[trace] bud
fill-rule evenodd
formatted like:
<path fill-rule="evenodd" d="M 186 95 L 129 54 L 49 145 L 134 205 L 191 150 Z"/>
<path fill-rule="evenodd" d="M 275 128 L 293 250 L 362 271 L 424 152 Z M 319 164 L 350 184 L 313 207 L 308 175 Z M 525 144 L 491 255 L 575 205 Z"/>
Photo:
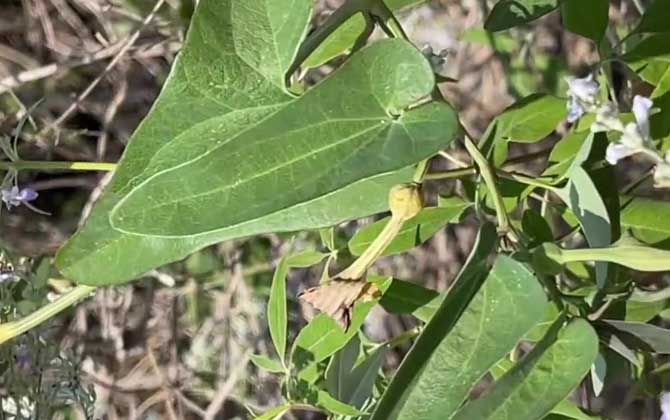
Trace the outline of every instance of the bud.
<path fill-rule="evenodd" d="M 397 218 L 403 221 L 409 220 L 418 214 L 424 208 L 423 194 L 420 184 L 412 183 L 407 184 L 400 184 L 391 188 L 389 195 L 389 206 L 393 218 Z"/>

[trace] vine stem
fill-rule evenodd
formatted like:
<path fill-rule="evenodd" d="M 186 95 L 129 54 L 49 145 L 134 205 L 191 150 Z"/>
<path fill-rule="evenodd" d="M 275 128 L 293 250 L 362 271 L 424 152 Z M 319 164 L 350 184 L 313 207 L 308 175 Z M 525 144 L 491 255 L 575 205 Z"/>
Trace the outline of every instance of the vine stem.
<path fill-rule="evenodd" d="M 96 288 L 92 286 L 79 285 L 64 295 L 27 316 L 18 320 L 0 324 L 0 344 L 4 343 L 24 333 L 48 320 L 79 301 L 89 296 Z"/>
<path fill-rule="evenodd" d="M 114 171 L 118 165 L 114 163 L 96 162 L 77 162 L 55 161 L 29 161 L 20 160 L 16 161 L 0 161 L 0 170 L 38 170 L 43 171 L 58 170 L 81 171 L 103 171 L 107 172 Z"/>
<path fill-rule="evenodd" d="M 494 203 L 498 225 L 498 233 L 506 235 L 510 235 L 513 241 L 518 242 L 516 235 L 511 228 L 502 196 L 497 186 L 495 174 L 488 162 L 477 146 L 467 133 L 464 137 L 464 143 L 467 151 L 475 162 L 484 181 L 492 196 Z"/>

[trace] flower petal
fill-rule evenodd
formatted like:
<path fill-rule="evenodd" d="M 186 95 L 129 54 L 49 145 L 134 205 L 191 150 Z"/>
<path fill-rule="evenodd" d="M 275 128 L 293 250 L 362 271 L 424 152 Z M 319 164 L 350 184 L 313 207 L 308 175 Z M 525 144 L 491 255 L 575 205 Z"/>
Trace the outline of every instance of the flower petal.
<path fill-rule="evenodd" d="M 644 147 L 645 139 L 641 130 L 640 126 L 636 124 L 631 122 L 626 125 L 624 129 L 622 137 L 619 141 L 628 148 L 636 150 Z"/>
<path fill-rule="evenodd" d="M 579 102 L 574 96 L 568 101 L 568 113 L 567 120 L 569 123 L 573 123 L 580 119 L 584 115 L 585 111 Z"/>
<path fill-rule="evenodd" d="M 22 202 L 27 202 L 35 200 L 38 196 L 39 194 L 34 190 L 29 188 L 25 188 L 20 191 L 19 198 Z"/>
<path fill-rule="evenodd" d="M 638 125 L 640 129 L 641 134 L 645 140 L 649 138 L 650 134 L 649 121 L 650 111 L 653 106 L 653 101 L 646 97 L 640 95 L 636 95 L 633 100 L 633 105 L 632 110 L 635 116 Z"/>
<path fill-rule="evenodd" d="M 593 79 L 593 75 L 589 74 L 586 78 L 577 78 L 571 77 L 567 79 L 568 85 L 568 96 L 574 97 L 586 104 L 595 104 L 597 101 L 597 97 L 599 90 L 599 83 Z"/>
<path fill-rule="evenodd" d="M 638 152 L 634 149 L 629 148 L 623 144 L 619 143 L 610 143 L 607 148 L 606 153 L 606 161 L 612 165 L 616 165 L 618 161 L 632 155 Z"/>

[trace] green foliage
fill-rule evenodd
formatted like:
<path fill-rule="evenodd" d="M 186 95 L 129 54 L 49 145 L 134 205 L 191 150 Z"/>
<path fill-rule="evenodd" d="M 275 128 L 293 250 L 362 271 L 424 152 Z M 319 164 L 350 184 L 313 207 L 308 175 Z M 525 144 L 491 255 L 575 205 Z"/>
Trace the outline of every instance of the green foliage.
<path fill-rule="evenodd" d="M 602 39 L 608 26 L 609 18 L 609 8 L 610 4 L 609 0 L 593 0 L 586 2 L 575 0 L 564 0 L 561 5 L 561 12 L 565 28 L 570 31 L 591 39 L 598 44 Z"/>
<path fill-rule="evenodd" d="M 469 207 L 468 203 L 457 197 L 441 200 L 439 207 L 423 209 L 417 216 L 404 224 L 402 229 L 381 255 L 392 255 L 404 252 L 423 243 L 429 239 L 447 224 L 457 222 L 463 212 Z M 387 217 L 365 227 L 357 232 L 349 242 L 348 246 L 350 251 L 354 255 L 361 255 L 366 248 L 374 241 L 390 218 Z"/>
<path fill-rule="evenodd" d="M 375 412 L 373 418 L 423 419 L 458 418 L 456 412 L 478 379 L 497 361 L 503 357 L 543 314 L 546 299 L 536 279 L 519 263 L 501 256 L 497 260 L 479 292 L 461 314 L 456 307 L 468 302 L 473 285 L 478 285 L 477 279 L 469 277 L 468 271 L 463 271 L 457 283 L 426 327 L 423 334 L 405 360 Z M 461 288 L 468 290 L 469 294 L 458 294 Z M 463 281 L 470 283 L 466 287 L 458 284 Z M 470 259 L 470 264 L 482 264 Z M 479 241 L 491 239 L 483 237 Z"/>
<path fill-rule="evenodd" d="M 251 3 L 235 0 L 222 2 L 206 1 L 199 3 L 182 53 L 153 110 L 136 132 L 112 182 L 82 230 L 60 251 L 57 261 L 61 271 L 71 279 L 86 284 L 100 285 L 124 282 L 152 268 L 183 257 L 213 242 L 265 232 L 318 228 L 383 210 L 387 188 L 408 176 L 395 172 L 438 151 L 454 138 L 458 129 L 453 111 L 446 103 L 430 103 L 408 111 L 402 110 L 430 93 L 434 86 L 433 72 L 423 56 L 403 40 L 380 41 L 359 52 L 331 77 L 296 99 L 284 87 L 285 74 L 304 34 L 310 12 L 310 0 L 297 1 L 287 13 L 282 0 L 269 0 Z M 100 275 L 90 276 L 90 269 L 111 260 L 116 262 Z M 343 85 L 352 92 L 341 102 Z M 260 32 L 252 34 L 245 28 L 258 25 Z M 352 202 L 351 206 L 333 205 L 342 201 Z M 273 199 L 256 200 L 262 196 Z"/>
<path fill-rule="evenodd" d="M 485 29 L 492 32 L 506 30 L 521 25 L 526 24 L 547 14 L 557 9 L 560 3 L 560 0 L 499 0 L 494 6 L 484 25 Z"/>
<path fill-rule="evenodd" d="M 424 2 L 420 0 L 350 0 L 311 32 L 312 0 L 201 0 L 194 11 L 185 44 L 152 110 L 133 135 L 111 181 L 83 227 L 58 252 L 56 263 L 63 276 L 82 285 L 106 286 L 124 283 L 215 243 L 263 234 L 291 232 L 305 251 L 279 256 L 273 275 L 253 279 L 267 291 L 267 329 L 274 351 L 250 355 L 251 364 L 277 377 L 284 402 L 256 419 L 279 419 L 292 409 L 312 407 L 333 417 L 420 420 L 597 419 L 569 399 L 589 374 L 589 397 L 606 391 L 615 372 L 622 371 L 644 384 L 644 392 L 659 393 L 654 385 L 668 380 L 657 355 L 670 353 L 670 335 L 656 320 L 670 318 L 670 293 L 663 282 L 642 273 L 670 271 L 670 203 L 650 196 L 651 187 L 670 185 L 670 37 L 667 2 L 655 0 L 635 26 L 609 27 L 607 0 L 498 0 L 481 28 L 468 30 L 462 40 L 490 46 L 505 66 L 514 103 L 494 118 L 480 139 L 463 136 L 466 156 L 443 154 L 463 132 L 456 112 L 441 95 L 432 57 L 413 46 L 391 12 Z M 464 221 L 480 229 L 466 263 L 448 290 L 426 288 L 418 275 L 411 281 L 373 275 L 378 258 L 397 255 L 426 244 L 436 233 Z M 565 29 L 594 41 L 600 56 L 588 79 L 567 78 L 568 93 L 560 92 L 558 80 L 568 65 L 552 63 L 548 53 L 538 54 L 532 68 L 525 63 L 534 51 L 534 38 L 523 34 L 527 24 L 559 8 Z M 32 283 L 21 280 L 5 265 L 0 265 L 0 290 L 12 304 L 1 314 L 0 343 L 17 336 L 68 304 L 45 303 L 45 288 L 52 269 L 48 262 L 30 268 Z M 287 282 L 291 269 L 311 267 L 313 272 L 322 267 L 319 285 L 297 296 L 321 311 L 295 334 L 288 327 L 301 322 L 291 312 L 298 309 Z M 417 326 L 379 343 L 366 336 L 366 318 L 378 304 L 390 314 L 414 316 Z M 188 275 L 199 279 L 223 269 L 224 264 L 207 251 L 189 257 L 183 265 Z M 618 190 L 613 165 L 634 154 L 652 167 L 631 170 L 633 182 Z M 0 144 L 8 158 L 7 180 L 15 186 L 20 157 L 9 137 Z M 390 349 L 412 343 L 397 369 L 381 368 Z M 60 403 L 89 406 L 91 394 L 78 384 Z M 462 167 L 437 173 L 428 160 L 440 154 Z M 392 215 L 363 226 L 342 223 L 381 213 L 392 207 Z M 432 181 L 457 179 L 461 182 L 446 199 Z M 24 385 L 34 402 L 43 403 L 42 386 Z M 328 62 L 333 68 L 325 78 L 309 70 Z M 391 39 L 367 41 L 377 26 Z M 647 92 L 654 102 L 649 115 L 644 115 L 647 105 L 638 92 Z M 42 365 L 67 360 L 49 352 Z M 16 364 L 0 364 L 3 373 L 16 374 Z M 613 62 L 623 62 L 630 72 L 613 72 Z M 318 292 L 323 299 L 317 303 L 304 295 Z M 7 208 L 11 190 L 4 189 L 2 198 Z M 551 144 L 537 156 L 526 154 Z M 476 399 L 471 396 L 480 385 L 484 390 Z M 394 194 L 411 190 L 410 197 Z"/>

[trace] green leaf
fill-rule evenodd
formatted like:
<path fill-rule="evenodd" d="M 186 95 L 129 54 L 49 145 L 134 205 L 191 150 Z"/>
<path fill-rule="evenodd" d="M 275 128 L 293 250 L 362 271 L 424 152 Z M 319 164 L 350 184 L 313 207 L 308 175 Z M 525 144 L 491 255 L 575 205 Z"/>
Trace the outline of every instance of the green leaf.
<path fill-rule="evenodd" d="M 590 247 L 604 247 L 610 244 L 612 239 L 610 218 L 605 204 L 592 180 L 583 168 L 575 167 L 571 172 L 568 184 L 556 192 L 572 211 L 579 221 Z M 596 263 L 596 274 L 598 286 L 602 288 L 606 284 L 608 267 L 606 263 Z"/>
<path fill-rule="evenodd" d="M 451 197 L 446 201 L 441 203 L 440 207 L 433 207 L 425 208 L 416 216 L 403 224 L 402 228 L 385 250 L 382 255 L 387 256 L 404 252 L 425 242 L 447 224 L 457 222 L 464 210 L 468 208 L 470 204 L 457 197 Z M 386 225 L 390 217 L 386 217 L 361 229 L 353 236 L 348 245 L 350 252 L 354 255 L 361 255 L 377 237 Z"/>
<path fill-rule="evenodd" d="M 285 208 L 326 195 L 361 179 L 402 168 L 435 153 L 458 132 L 455 115 L 449 106 L 432 103 L 406 112 L 402 110 L 430 93 L 434 86 L 434 78 L 429 64 L 415 48 L 404 41 L 390 39 L 378 42 L 362 50 L 335 73 L 302 97 L 282 104 L 258 115 L 258 108 L 253 108 L 242 116 L 215 118 L 194 128 L 163 148 L 156 158 L 162 167 L 151 176 L 131 190 L 114 208 L 110 216 L 113 228 L 130 233 L 154 236 L 192 236 L 232 227 L 270 215 Z M 340 95 L 343 84 L 351 91 L 350 95 Z M 256 197 L 272 196 L 273 200 L 260 200 Z M 403 113 L 395 119 L 392 114 Z"/>
<path fill-rule="evenodd" d="M 670 28 L 668 24 L 670 20 L 670 8 L 668 8 L 667 0 L 655 0 L 647 9 L 635 30 L 632 32 L 637 33 L 657 33 L 670 32 Z"/>
<path fill-rule="evenodd" d="M 365 20 L 361 14 L 357 13 L 346 21 L 333 32 L 307 59 L 303 64 L 304 67 L 309 68 L 317 67 L 340 55 L 348 52 L 355 44 L 357 40 L 364 32 L 366 25 Z M 426 2 L 426 0 L 385 0 L 386 5 L 394 12 Z"/>
<path fill-rule="evenodd" d="M 623 208 L 621 214 L 621 222 L 622 228 L 629 229 L 635 238 L 647 244 L 659 246 L 666 248 L 670 245 L 670 218 L 666 216 L 670 213 L 670 202 L 637 197 L 630 200 Z"/>
<path fill-rule="evenodd" d="M 599 420 L 602 418 L 591 416 L 586 414 L 576 405 L 572 401 L 565 399 L 552 409 L 551 413 L 554 414 L 563 416 L 570 419 L 581 420 Z"/>
<path fill-rule="evenodd" d="M 317 264 L 329 255 L 312 250 L 306 250 L 295 254 L 292 254 L 286 257 L 286 264 L 291 268 L 303 268 L 310 267 Z"/>
<path fill-rule="evenodd" d="M 386 290 L 379 303 L 387 312 L 398 314 L 412 314 L 421 321 L 428 322 L 440 305 L 445 295 L 435 291 L 414 283 L 397 279 L 393 279 L 388 289 Z"/>
<path fill-rule="evenodd" d="M 607 373 L 607 363 L 605 359 L 602 354 L 598 353 L 592 366 L 591 367 L 590 377 L 593 390 L 594 396 L 599 397 L 601 394 L 604 387 Z"/>
<path fill-rule="evenodd" d="M 285 371 L 284 367 L 280 361 L 272 359 L 266 356 L 257 354 L 251 354 L 250 359 L 254 365 L 266 371 L 273 373 L 280 373 Z"/>
<path fill-rule="evenodd" d="M 525 210 L 522 217 L 522 231 L 528 240 L 528 248 L 532 248 L 544 242 L 549 242 L 553 241 L 553 233 L 546 219 L 538 212 L 531 208 Z"/>
<path fill-rule="evenodd" d="M 508 372 L 479 398 L 466 404 L 453 418 L 453 420 L 476 419 L 480 420 L 527 419 L 537 419 L 548 413 L 578 385 L 589 370 L 598 352 L 598 339 L 593 329 L 586 321 L 579 319 L 572 322 L 557 333 L 557 328 L 553 328 L 542 341 L 513 368 Z"/>
<path fill-rule="evenodd" d="M 520 100 L 508 108 L 496 118 L 497 124 L 496 138 L 506 141 L 529 143 L 540 141 L 552 133 L 556 127 L 567 115 L 566 100 L 554 96 L 542 94 L 533 94 Z"/>
<path fill-rule="evenodd" d="M 371 396 L 374 384 L 379 372 L 383 358 L 387 350 L 385 346 L 380 346 L 357 363 L 358 355 L 360 348 L 360 342 L 355 336 L 346 346 L 333 356 L 326 372 L 326 385 L 330 394 L 340 401 L 357 408 L 362 408 L 367 399 Z"/>
<path fill-rule="evenodd" d="M 624 335 L 618 334 L 619 338 L 631 347 L 650 351 L 660 354 L 670 354 L 670 330 L 644 323 L 615 320 L 603 320 L 602 322 L 620 332 L 626 333 Z M 627 340 L 625 335 L 629 335 Z M 632 337 L 633 341 L 629 341 Z"/>
<path fill-rule="evenodd" d="M 344 416 L 359 416 L 364 414 L 364 413 L 352 406 L 344 403 L 334 398 L 327 392 L 322 390 L 317 390 L 317 400 L 313 404 L 326 410 L 331 413 Z"/>
<path fill-rule="evenodd" d="M 283 364 L 286 349 L 287 331 L 287 311 L 286 278 L 290 268 L 300 268 L 309 267 L 318 263 L 328 255 L 311 250 L 307 250 L 302 252 L 284 257 L 278 263 L 273 276 L 267 310 L 267 316 L 270 334 L 277 353 Z"/>
<path fill-rule="evenodd" d="M 310 16 L 310 0 L 296 0 L 289 10 L 285 0 L 268 0 L 249 2 L 245 0 L 199 1 L 184 47 L 154 107 L 133 136 L 115 175 L 83 228 L 59 252 L 56 263 L 64 276 L 79 283 L 101 285 L 122 283 L 163 264 L 178 260 L 201 248 L 223 240 L 269 232 L 316 229 L 386 210 L 388 189 L 394 184 L 411 180 L 412 168 L 400 170 L 448 145 L 458 130 L 455 115 L 448 105 L 431 103 L 403 113 L 403 108 L 431 92 L 435 83 L 432 70 L 421 54 L 403 40 L 382 40 L 360 51 L 330 77 L 297 99 L 284 89 L 285 72 L 305 32 Z M 353 94 L 341 95 L 343 87 Z"/>
<path fill-rule="evenodd" d="M 667 34 L 656 34 L 643 39 L 630 49 L 622 58 L 632 70 L 636 72 L 638 76 L 648 83 L 656 87 L 652 93 L 652 98 L 656 98 L 661 96 L 670 91 L 670 48 Z"/>
<path fill-rule="evenodd" d="M 559 0 L 499 0 L 495 5 L 486 20 L 484 26 L 486 30 L 494 32 L 508 29 L 528 23 L 557 9 L 560 2 Z"/>
<path fill-rule="evenodd" d="M 555 183 L 559 183 L 572 173 L 575 168 L 580 167 L 588 158 L 593 145 L 594 134 L 589 131 L 579 131 L 570 133 L 558 142 L 551 151 L 549 158 L 549 166 L 543 173 L 544 176 L 557 176 Z"/>
<path fill-rule="evenodd" d="M 350 326 L 346 332 L 330 317 L 325 314 L 318 314 L 299 333 L 293 344 L 290 364 L 300 372 L 332 355 L 345 346 L 358 331 L 370 310 L 377 304 L 376 300 L 355 305 Z M 387 278 L 373 278 L 374 282 L 378 285 L 383 294 L 388 288 L 391 280 Z"/>
<path fill-rule="evenodd" d="M 361 344 L 359 338 L 354 336 L 343 348 L 333 355 L 326 370 L 325 377 L 326 387 L 329 393 L 340 401 L 348 402 L 345 397 L 347 382 L 347 377 L 353 369 L 359 355 Z"/>
<path fill-rule="evenodd" d="M 491 239 L 488 227 L 484 227 L 475 249 L 455 284 L 446 296 L 441 306 L 429 322 L 398 370 L 371 419 L 448 419 L 467 397 L 477 380 L 511 349 L 514 345 L 543 315 L 546 298 L 538 282 L 523 265 L 505 256 L 499 256 L 491 270 L 487 270 L 485 260 L 487 244 Z M 482 289 L 478 287 L 487 276 Z"/>
<path fill-rule="evenodd" d="M 586 2 L 578 0 L 563 0 L 561 7 L 561 12 L 564 25 L 567 30 L 591 39 L 599 44 L 603 37 L 607 28 L 609 20 L 609 0 L 590 0 Z"/>
<path fill-rule="evenodd" d="M 399 368 L 375 409 L 371 420 L 383 420 L 399 418 L 399 413 L 413 390 L 432 354 L 455 325 L 479 290 L 481 285 L 487 277 L 489 266 L 486 259 L 495 251 L 497 244 L 497 234 L 492 224 L 486 223 L 481 227 L 470 256 L 438 310 L 419 337 Z M 460 350 L 457 354 L 463 354 Z"/>
<path fill-rule="evenodd" d="M 274 408 L 253 419 L 256 420 L 279 420 L 289 411 L 291 407 L 291 403 L 286 403 L 282 405 Z"/>
<path fill-rule="evenodd" d="M 283 361 L 285 353 L 287 336 L 287 312 L 286 289 L 286 277 L 288 273 L 288 265 L 283 257 L 276 267 L 273 277 L 267 311 L 268 324 L 271 337 L 279 358 Z"/>

